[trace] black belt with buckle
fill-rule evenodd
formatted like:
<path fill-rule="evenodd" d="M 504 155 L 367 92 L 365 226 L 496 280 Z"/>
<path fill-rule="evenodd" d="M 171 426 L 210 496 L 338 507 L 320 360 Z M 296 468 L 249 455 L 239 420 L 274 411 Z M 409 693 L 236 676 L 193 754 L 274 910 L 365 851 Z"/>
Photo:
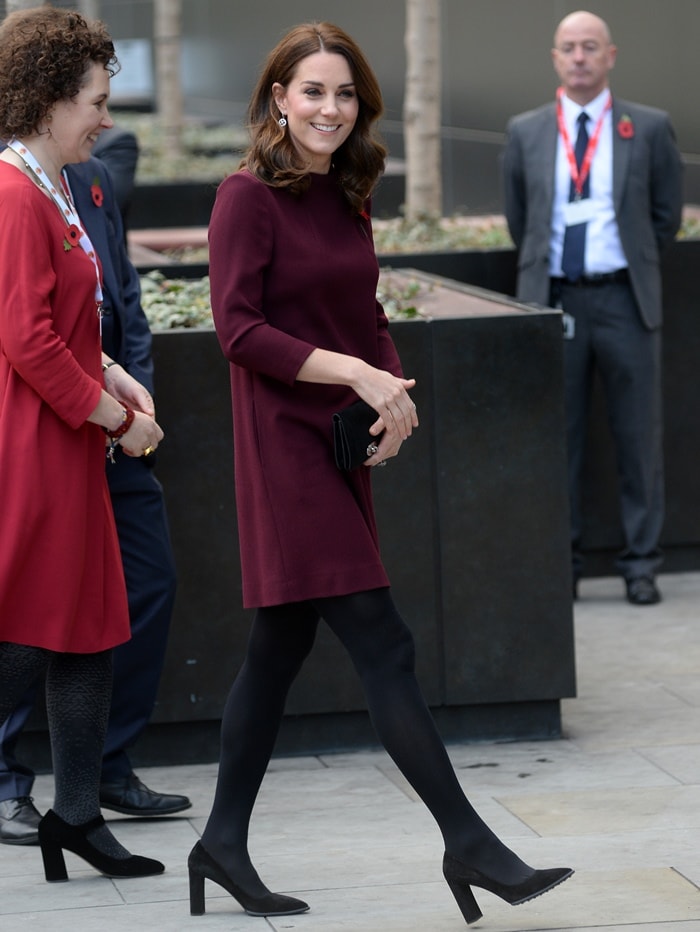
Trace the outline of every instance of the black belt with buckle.
<path fill-rule="evenodd" d="M 551 282 L 559 286 L 578 287 L 596 287 L 608 284 L 629 282 L 629 273 L 627 268 L 623 268 L 609 273 L 595 273 L 588 275 L 584 275 L 573 282 L 564 277 L 552 277 Z"/>

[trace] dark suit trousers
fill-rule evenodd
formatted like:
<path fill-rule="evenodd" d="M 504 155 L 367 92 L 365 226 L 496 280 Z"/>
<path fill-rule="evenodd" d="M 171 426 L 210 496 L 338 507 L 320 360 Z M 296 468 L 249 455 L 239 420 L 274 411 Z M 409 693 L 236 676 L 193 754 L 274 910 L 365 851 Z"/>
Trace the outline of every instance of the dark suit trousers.
<path fill-rule="evenodd" d="M 118 451 L 115 464 L 107 464 L 107 473 L 126 579 L 131 627 L 131 639 L 113 651 L 113 695 L 104 753 L 102 779 L 107 781 L 128 775 L 132 769 L 127 752 L 146 726 L 153 710 L 163 665 L 176 585 L 175 570 L 162 489 L 152 470 L 144 460 L 130 458 Z M 16 744 L 32 708 L 36 692 L 36 687 L 26 694 L 22 702 L 0 729 L 0 799 L 31 795 L 34 774 L 18 762 L 15 756 Z"/>
<path fill-rule="evenodd" d="M 600 376 L 616 455 L 624 549 L 617 561 L 618 568 L 625 579 L 654 573 L 661 562 L 659 542 L 664 516 L 663 439 L 661 373 L 661 330 L 650 331 L 643 326 L 631 288 L 625 283 L 578 287 L 564 284 L 559 295 L 564 311 L 574 318 L 574 337 L 564 340 L 565 384 L 573 572 L 577 579 L 582 573 L 581 539 L 582 531 L 581 498 L 581 479 L 593 376 L 596 368 Z"/>

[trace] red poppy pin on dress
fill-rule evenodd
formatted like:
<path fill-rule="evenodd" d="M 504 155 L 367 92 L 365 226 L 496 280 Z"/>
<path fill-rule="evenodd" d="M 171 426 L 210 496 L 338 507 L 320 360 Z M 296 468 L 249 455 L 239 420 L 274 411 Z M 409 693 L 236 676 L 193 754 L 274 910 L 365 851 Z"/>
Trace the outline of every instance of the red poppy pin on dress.
<path fill-rule="evenodd" d="M 68 228 L 66 232 L 63 245 L 65 251 L 68 251 L 79 244 L 82 234 L 80 229 L 76 224 L 71 224 Z"/>
<path fill-rule="evenodd" d="M 617 127 L 620 137 L 624 139 L 631 139 L 634 135 L 634 126 L 631 117 L 625 113 L 618 123 Z"/>

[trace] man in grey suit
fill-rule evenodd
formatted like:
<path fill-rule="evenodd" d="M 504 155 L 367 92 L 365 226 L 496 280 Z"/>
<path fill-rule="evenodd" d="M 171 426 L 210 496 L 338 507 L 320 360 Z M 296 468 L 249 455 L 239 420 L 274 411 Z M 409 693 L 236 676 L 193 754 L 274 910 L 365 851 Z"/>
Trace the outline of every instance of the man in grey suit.
<path fill-rule="evenodd" d="M 660 252 L 674 237 L 680 224 L 682 205 L 682 167 L 669 117 L 662 111 L 612 97 L 608 79 L 617 53 L 605 21 L 583 10 L 565 17 L 556 29 L 552 58 L 561 83 L 556 101 L 510 120 L 503 162 L 506 218 L 519 252 L 517 294 L 521 301 L 563 309 L 566 408 L 574 599 L 582 572 L 580 483 L 588 411 L 594 367 L 600 374 L 616 451 L 624 545 L 616 564 L 626 583 L 627 599 L 634 605 L 655 604 L 661 597 L 654 577 L 661 562 L 659 543 L 664 514 L 661 373 L 661 332 L 662 314 Z"/>

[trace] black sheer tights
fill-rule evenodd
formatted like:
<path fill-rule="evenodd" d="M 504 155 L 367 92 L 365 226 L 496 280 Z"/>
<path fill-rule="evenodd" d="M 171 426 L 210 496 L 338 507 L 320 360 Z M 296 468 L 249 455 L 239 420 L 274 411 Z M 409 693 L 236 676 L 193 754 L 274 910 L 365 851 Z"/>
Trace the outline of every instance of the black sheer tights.
<path fill-rule="evenodd" d="M 251 633 L 246 659 L 231 691 L 222 721 L 222 752 L 215 802 L 202 839 L 207 850 L 250 892 L 261 896 L 265 889 L 254 870 L 246 852 L 250 815 L 276 738 L 288 690 L 313 645 L 318 622 L 321 616 L 346 648 L 361 679 L 373 724 L 382 744 L 433 815 L 443 835 L 446 850 L 502 883 L 517 883 L 532 870 L 503 845 L 473 809 L 462 790 L 420 690 L 414 671 L 414 645 L 412 635 L 396 610 L 388 588 L 258 610 Z"/>
<path fill-rule="evenodd" d="M 54 771 L 55 789 L 54 812 L 71 825 L 82 824 L 100 815 L 99 792 L 102 753 L 111 698 L 111 651 L 88 654 L 56 653 L 35 647 L 2 642 L 0 648 L 0 725 L 9 716 L 29 686 L 46 673 L 46 703 Z M 129 853 L 118 842 L 104 824 L 89 835 L 90 841 L 104 853 L 117 858 L 128 857 Z"/>
<path fill-rule="evenodd" d="M 318 614 L 309 603 L 258 609 L 252 626 L 245 659 L 230 691 L 222 717 L 220 762 L 214 803 L 202 839 L 206 849 L 249 895 L 259 897 L 268 892 L 249 860 L 247 846 L 249 822 L 253 806 L 276 740 L 288 691 L 313 645 L 318 623 Z"/>

